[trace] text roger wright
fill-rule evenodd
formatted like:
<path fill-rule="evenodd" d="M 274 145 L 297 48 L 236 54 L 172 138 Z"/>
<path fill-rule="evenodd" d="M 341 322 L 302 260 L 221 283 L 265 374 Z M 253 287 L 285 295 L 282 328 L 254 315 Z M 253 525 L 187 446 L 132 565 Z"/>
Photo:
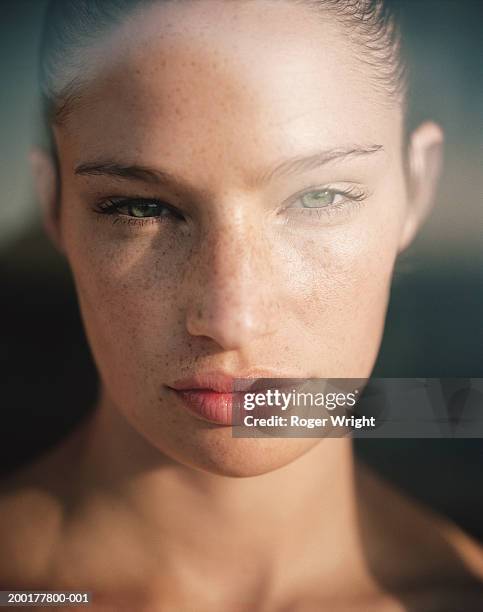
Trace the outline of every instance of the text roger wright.
<path fill-rule="evenodd" d="M 252 415 L 246 415 L 243 420 L 243 424 L 248 427 L 300 427 L 309 429 L 313 429 L 317 427 L 342 427 L 360 429 L 366 427 L 375 427 L 375 417 L 360 416 L 360 417 L 337 415 L 330 415 L 329 417 L 311 418 L 300 417 L 295 415 L 288 417 L 283 417 L 276 414 L 266 418 L 259 418 Z"/>

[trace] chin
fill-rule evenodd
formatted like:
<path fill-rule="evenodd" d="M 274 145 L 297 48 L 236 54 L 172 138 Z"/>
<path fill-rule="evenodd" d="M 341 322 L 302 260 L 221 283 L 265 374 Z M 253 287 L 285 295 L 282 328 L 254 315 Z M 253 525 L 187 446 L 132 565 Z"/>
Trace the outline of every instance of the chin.
<path fill-rule="evenodd" d="M 198 436 L 191 445 L 176 449 L 176 453 L 169 453 L 173 459 L 189 467 L 221 476 L 236 478 L 245 478 L 269 473 L 284 467 L 298 459 L 319 442 L 317 439 L 299 438 L 284 439 L 276 438 L 233 438 L 231 426 L 206 432 L 202 437 Z"/>

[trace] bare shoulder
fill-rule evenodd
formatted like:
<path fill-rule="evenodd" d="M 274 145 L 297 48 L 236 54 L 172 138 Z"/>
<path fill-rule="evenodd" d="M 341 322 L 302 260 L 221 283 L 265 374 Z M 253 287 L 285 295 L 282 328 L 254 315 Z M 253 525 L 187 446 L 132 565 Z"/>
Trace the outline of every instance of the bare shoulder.
<path fill-rule="evenodd" d="M 400 594 L 400 599 L 411 609 L 433 611 L 456 609 L 451 607 L 451 602 L 460 607 L 465 601 L 466 609 L 471 612 L 483 609 L 483 545 L 449 519 L 439 514 L 415 499 L 411 498 L 364 466 L 360 466 L 357 476 L 358 486 L 361 492 L 360 532 L 368 566 L 376 579 L 386 591 Z"/>
<path fill-rule="evenodd" d="M 91 591 L 96 593 L 96 600 L 102 610 L 135 609 L 135 605 L 122 607 L 124 601 L 141 601 L 142 591 L 139 585 L 147 574 L 143 572 L 145 560 L 136 538 L 126 529 L 121 509 L 110 504 L 105 512 L 97 505 L 95 496 L 91 499 L 86 491 L 78 470 L 79 437 L 72 435 L 36 461 L 17 471 L 0 483 L 0 590 L 42 590 Z M 107 597 L 106 606 L 115 600 L 116 606 L 109 608 L 103 605 Z"/>
<path fill-rule="evenodd" d="M 50 562 L 56 550 L 63 531 L 68 503 L 68 484 L 72 479 L 73 458 L 76 451 L 77 432 L 73 432 L 58 444 L 32 462 L 12 473 L 0 483 L 0 540 L 2 544 L 2 553 L 0 557 L 0 584 L 10 587 L 26 585 L 32 588 L 45 583 Z"/>
<path fill-rule="evenodd" d="M 0 585 L 10 588 L 20 586 L 24 583 L 30 585 L 38 580 L 47 566 L 49 557 L 61 530 L 63 511 L 54 491 L 39 479 L 38 466 L 34 465 L 23 469 L 7 478 L 0 486 L 0 540 L 2 544 L 2 553 L 0 557 Z"/>

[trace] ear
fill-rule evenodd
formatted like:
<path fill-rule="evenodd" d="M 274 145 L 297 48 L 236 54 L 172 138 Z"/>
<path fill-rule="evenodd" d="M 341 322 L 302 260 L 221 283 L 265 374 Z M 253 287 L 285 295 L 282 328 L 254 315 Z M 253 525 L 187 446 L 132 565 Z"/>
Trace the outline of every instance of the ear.
<path fill-rule="evenodd" d="M 409 143 L 408 158 L 408 207 L 400 244 L 400 252 L 406 249 L 411 243 L 431 210 L 434 201 L 434 197 L 442 167 L 444 136 L 441 127 L 432 122 L 424 122 L 411 135 Z"/>
<path fill-rule="evenodd" d="M 58 206 L 59 193 L 58 184 L 58 172 L 56 163 L 51 154 L 45 150 L 40 148 L 34 148 L 30 151 L 29 158 L 37 197 L 41 206 L 42 219 L 44 228 L 51 241 L 62 254 L 63 250 L 60 228 L 60 216 Z"/>

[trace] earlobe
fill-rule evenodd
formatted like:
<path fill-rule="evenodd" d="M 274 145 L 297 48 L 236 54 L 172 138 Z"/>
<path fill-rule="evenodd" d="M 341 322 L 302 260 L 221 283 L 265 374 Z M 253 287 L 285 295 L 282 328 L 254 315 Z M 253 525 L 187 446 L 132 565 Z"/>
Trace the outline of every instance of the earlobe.
<path fill-rule="evenodd" d="M 63 252 L 63 248 L 60 229 L 60 223 L 58 205 L 58 185 L 57 166 L 51 154 L 40 148 L 35 148 L 30 151 L 29 158 L 35 186 L 35 190 L 41 207 L 42 219 L 44 228 L 47 234 L 54 245 L 60 252 Z"/>
<path fill-rule="evenodd" d="M 424 122 L 411 135 L 409 144 L 408 159 L 408 207 L 400 244 L 400 252 L 404 250 L 410 245 L 421 226 L 429 214 L 434 203 L 434 198 L 443 163 L 443 148 L 444 136 L 440 126 L 432 122 Z"/>

